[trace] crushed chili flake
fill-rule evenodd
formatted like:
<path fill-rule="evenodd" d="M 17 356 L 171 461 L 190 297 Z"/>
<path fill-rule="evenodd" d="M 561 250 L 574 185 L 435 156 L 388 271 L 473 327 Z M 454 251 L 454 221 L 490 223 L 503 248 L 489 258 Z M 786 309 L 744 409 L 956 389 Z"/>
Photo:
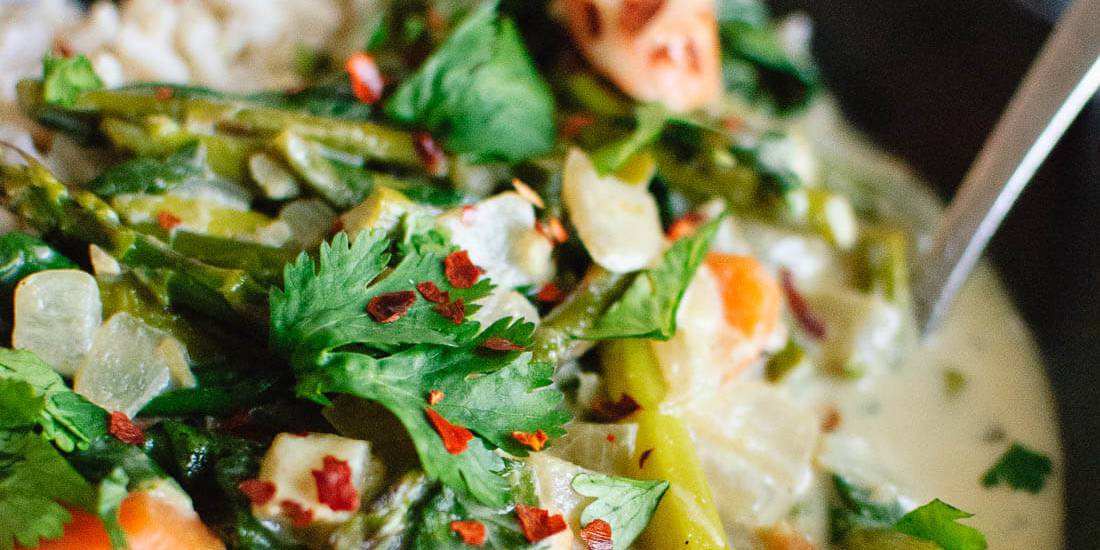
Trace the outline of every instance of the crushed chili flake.
<path fill-rule="evenodd" d="M 414 144 L 421 161 L 430 175 L 435 176 L 441 176 L 445 174 L 447 169 L 446 157 L 442 149 L 430 134 L 423 132 L 418 132 L 414 137 Z"/>
<path fill-rule="evenodd" d="M 549 304 L 555 304 L 561 302 L 565 296 L 563 291 L 553 282 L 548 282 L 537 292 L 536 298 L 539 302 Z"/>
<path fill-rule="evenodd" d="M 596 123 L 597 119 L 592 115 L 584 113 L 578 113 L 567 116 L 563 123 L 559 132 L 562 137 L 566 139 L 572 139 L 576 137 L 585 129 Z"/>
<path fill-rule="evenodd" d="M 54 41 L 53 47 L 54 53 L 65 58 L 71 58 L 74 52 L 71 43 L 67 41 L 58 39 Z"/>
<path fill-rule="evenodd" d="M 466 450 L 469 442 L 473 438 L 473 434 L 466 428 L 452 424 L 432 408 L 427 407 L 426 412 L 431 422 L 440 436 L 447 451 L 451 454 L 460 454 Z"/>
<path fill-rule="evenodd" d="M 362 52 L 357 52 L 349 57 L 346 61 L 345 66 L 355 96 L 361 103 L 373 104 L 381 98 L 384 87 L 384 79 L 372 55 Z"/>
<path fill-rule="evenodd" d="M 108 419 L 108 430 L 110 434 L 120 441 L 133 445 L 142 445 L 145 441 L 145 437 L 142 429 L 129 418 L 125 413 L 118 411 L 110 412 Z"/>
<path fill-rule="evenodd" d="M 500 351 L 504 352 L 509 351 L 518 351 L 526 348 L 507 339 L 499 337 L 491 337 L 482 342 L 479 346 L 486 349 L 494 351 Z"/>
<path fill-rule="evenodd" d="M 613 443 L 617 440 L 617 438 L 615 434 L 611 433 L 607 434 L 606 438 L 608 442 Z"/>
<path fill-rule="evenodd" d="M 613 550 L 611 525 L 603 519 L 595 519 L 583 528 L 580 534 L 580 538 L 584 541 L 588 550 Z"/>
<path fill-rule="evenodd" d="M 465 305 L 463 300 L 460 298 L 449 303 L 436 305 L 434 309 L 441 315 L 456 325 L 460 325 L 464 321 L 465 313 Z"/>
<path fill-rule="evenodd" d="M 787 269 L 780 270 L 781 284 L 790 308 L 798 323 L 807 334 L 816 339 L 822 339 L 826 334 L 826 327 L 824 323 L 810 308 L 806 300 L 795 286 L 792 273 Z"/>
<path fill-rule="evenodd" d="M 585 26 L 590 39 L 594 40 L 599 38 L 602 32 L 602 19 L 599 11 L 593 2 L 586 2 L 583 9 L 584 13 Z"/>
<path fill-rule="evenodd" d="M 650 448 L 644 451 L 643 451 L 639 458 L 639 469 L 643 469 L 646 463 L 649 459 L 654 451 L 654 448 Z"/>
<path fill-rule="evenodd" d="M 280 506 L 284 514 L 290 518 L 292 526 L 296 528 L 304 528 L 308 527 L 313 523 L 314 515 L 313 510 L 306 509 L 303 505 L 297 502 L 289 500 L 284 500 L 280 502 Z"/>
<path fill-rule="evenodd" d="M 674 221 L 669 227 L 666 234 L 669 239 L 674 241 L 691 235 L 695 233 L 700 225 L 706 221 L 704 216 L 700 213 L 696 212 L 691 212 Z"/>
<path fill-rule="evenodd" d="M 464 250 L 459 250 L 448 255 L 444 261 L 445 275 L 449 283 L 456 288 L 463 289 L 471 288 L 477 281 L 483 271 L 480 267 L 476 266 L 469 257 L 468 251 Z"/>
<path fill-rule="evenodd" d="M 592 406 L 592 410 L 599 419 L 608 422 L 615 422 L 623 420 L 629 417 L 642 408 L 640 404 L 629 394 L 624 393 L 617 401 L 601 400 L 596 401 Z"/>
<path fill-rule="evenodd" d="M 390 323 L 399 319 L 405 315 L 416 300 L 416 294 L 412 291 L 396 291 L 378 295 L 371 299 L 366 307 L 367 311 L 375 321 L 382 323 Z"/>
<path fill-rule="evenodd" d="M 517 504 L 515 510 L 522 531 L 529 542 L 537 542 L 554 535 L 565 530 L 566 526 L 564 519 L 561 514 L 550 515 L 548 510 Z"/>
<path fill-rule="evenodd" d="M 423 298 L 432 303 L 440 304 L 449 302 L 450 300 L 449 293 L 442 291 L 434 282 L 426 281 L 417 284 L 416 286 L 417 290 Z"/>
<path fill-rule="evenodd" d="M 428 397 L 428 401 L 430 405 L 435 405 L 439 403 L 445 396 L 444 392 L 440 390 L 431 390 Z"/>
<path fill-rule="evenodd" d="M 652 19 L 658 14 L 665 4 L 665 0 L 625 0 L 622 6 L 619 21 L 619 25 L 623 33 L 629 37 L 635 35 L 647 26 Z"/>
<path fill-rule="evenodd" d="M 437 31 L 442 31 L 446 30 L 448 23 L 447 19 L 435 6 L 429 6 L 425 12 L 425 21 L 430 30 Z"/>
<path fill-rule="evenodd" d="M 317 489 L 318 501 L 335 511 L 356 511 L 359 506 L 359 494 L 352 481 L 352 471 L 347 461 L 339 459 L 331 455 L 325 455 L 323 459 L 323 466 L 321 470 L 312 470 Z"/>
<path fill-rule="evenodd" d="M 476 205 L 463 205 L 460 220 L 464 225 L 471 225 L 475 222 L 476 218 Z"/>
<path fill-rule="evenodd" d="M 513 188 L 521 197 L 531 204 L 540 209 L 545 208 L 545 203 L 541 196 L 523 181 L 518 178 L 513 178 L 512 183 Z"/>
<path fill-rule="evenodd" d="M 560 220 L 555 217 L 551 217 L 544 223 L 540 220 L 536 220 L 535 225 L 535 229 L 549 241 L 553 244 L 560 244 L 568 241 L 569 234 Z"/>
<path fill-rule="evenodd" d="M 170 231 L 182 223 L 182 219 L 167 211 L 158 211 L 156 216 L 158 225 L 163 229 L 167 231 Z"/>
<path fill-rule="evenodd" d="M 239 489 L 249 500 L 254 505 L 261 506 L 267 503 L 275 496 L 276 490 L 275 484 L 267 481 L 263 481 L 256 479 L 247 479 L 242 481 L 238 485 Z"/>
<path fill-rule="evenodd" d="M 329 233 L 332 234 L 339 233 L 345 229 L 345 223 L 342 217 L 338 217 L 333 223 L 330 229 Z"/>
<path fill-rule="evenodd" d="M 164 102 L 169 100 L 173 98 L 174 94 L 173 89 L 169 87 L 165 86 L 160 86 L 155 89 L 154 94 L 154 98 L 158 101 Z"/>
<path fill-rule="evenodd" d="M 449 526 L 451 530 L 455 532 L 464 543 L 468 545 L 481 547 L 486 541 L 486 526 L 480 522 L 471 520 L 469 521 L 452 521 Z"/>
<path fill-rule="evenodd" d="M 826 433 L 832 433 L 839 427 L 842 419 L 840 412 L 835 407 L 831 407 L 825 411 L 821 426 L 822 431 Z"/>
<path fill-rule="evenodd" d="M 731 132 L 736 132 L 745 127 L 745 120 L 736 116 L 729 116 L 721 119 L 722 126 L 727 130 Z"/>
<path fill-rule="evenodd" d="M 533 433 L 527 432 L 513 431 L 511 435 L 519 443 L 529 447 L 534 451 L 538 452 L 544 448 L 548 438 L 547 434 L 541 429 L 540 429 Z"/>

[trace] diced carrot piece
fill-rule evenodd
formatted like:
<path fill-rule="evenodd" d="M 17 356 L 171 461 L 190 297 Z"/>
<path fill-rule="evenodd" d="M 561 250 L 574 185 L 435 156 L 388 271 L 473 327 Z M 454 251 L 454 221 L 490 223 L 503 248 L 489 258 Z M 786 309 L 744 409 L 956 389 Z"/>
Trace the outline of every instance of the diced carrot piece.
<path fill-rule="evenodd" d="M 728 323 L 757 345 L 762 345 L 778 326 L 782 304 L 782 294 L 779 284 L 756 259 L 746 256 L 711 253 L 706 257 L 706 264 L 717 279 L 721 291 L 725 316 Z"/>
<path fill-rule="evenodd" d="M 784 527 L 764 529 L 758 532 L 760 538 L 763 545 L 766 550 L 817 550 L 815 546 L 809 542 L 806 538 L 794 532 L 788 527 Z"/>
<path fill-rule="evenodd" d="M 188 510 L 181 510 L 174 504 L 145 492 L 134 492 L 123 501 L 119 511 L 119 519 L 127 538 L 130 550 L 224 550 L 224 544 L 208 530 L 196 514 Z M 59 539 L 41 541 L 38 550 L 111 550 L 109 539 L 100 519 L 95 515 L 79 510 L 71 510 L 73 521 L 66 525 L 63 537 Z"/>

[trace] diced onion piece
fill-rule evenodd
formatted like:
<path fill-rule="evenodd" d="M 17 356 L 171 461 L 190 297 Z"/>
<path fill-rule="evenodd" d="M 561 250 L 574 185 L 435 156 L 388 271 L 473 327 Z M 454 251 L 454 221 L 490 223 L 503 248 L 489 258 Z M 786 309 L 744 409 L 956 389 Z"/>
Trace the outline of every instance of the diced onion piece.
<path fill-rule="evenodd" d="M 547 450 L 550 454 L 596 472 L 612 475 L 628 476 L 633 469 L 632 464 L 634 460 L 638 426 L 632 423 L 604 424 L 585 422 L 575 422 L 570 424 L 567 434 L 555 441 L 553 446 Z"/>
<path fill-rule="evenodd" d="M 81 367 L 76 373 L 73 390 L 108 411 L 120 411 L 132 417 L 138 413 L 144 405 L 171 386 L 172 372 L 168 358 L 159 349 L 165 339 L 170 337 L 164 332 L 149 326 L 139 319 L 125 312 L 119 312 L 106 321 L 95 334 L 95 340 Z"/>
<path fill-rule="evenodd" d="M 586 548 L 578 536 L 574 538 L 573 534 L 581 531 L 580 518 L 584 508 L 592 500 L 572 490 L 572 481 L 579 474 L 590 474 L 595 472 L 544 452 L 532 454 L 528 461 L 535 478 L 540 507 L 548 510 L 552 514 L 563 514 L 568 529 L 548 539 L 550 549 Z"/>
<path fill-rule="evenodd" d="M 451 234 L 452 241 L 459 247 L 467 251 L 471 260 L 485 271 L 485 276 L 498 286 L 510 288 L 527 285 L 539 285 L 553 276 L 552 243 L 535 229 L 535 211 L 533 206 L 516 192 L 504 192 L 475 204 L 449 210 L 439 217 L 437 223 Z"/>
<path fill-rule="evenodd" d="M 770 525 L 785 517 L 810 487 L 813 476 L 813 457 L 819 434 L 818 419 L 813 413 L 801 408 L 785 396 L 781 389 L 757 381 L 735 384 L 707 400 L 701 400 L 685 410 L 684 417 L 699 443 L 697 447 L 714 494 L 723 496 L 717 502 L 724 523 L 760 526 Z"/>
<path fill-rule="evenodd" d="M 292 521 L 286 514 L 281 502 L 288 501 L 297 503 L 307 513 L 311 512 L 314 523 L 330 526 L 350 520 L 356 511 L 335 510 L 320 501 L 313 471 L 322 469 L 325 457 L 329 456 L 347 463 L 351 471 L 351 482 L 361 498 L 369 497 L 373 487 L 383 479 L 379 461 L 372 459 L 370 442 L 347 438 L 338 435 L 317 433 L 299 434 L 282 433 L 277 436 L 261 462 L 258 480 L 274 484 L 275 495 L 264 504 L 253 504 L 252 512 L 260 520 L 270 520 L 289 525 Z"/>
<path fill-rule="evenodd" d="M 91 349 L 96 332 L 102 321 L 102 306 L 97 283 L 91 275 L 79 270 L 49 270 L 33 274 L 25 278 L 17 285 L 14 298 L 14 329 L 12 335 L 12 347 L 31 351 L 62 375 L 71 376 L 76 372 L 85 355 Z"/>
<path fill-rule="evenodd" d="M 614 176 L 600 177 L 588 156 L 577 148 L 569 152 L 564 169 L 562 196 L 569 214 L 580 238 L 595 262 L 609 271 L 620 273 L 635 271 L 649 266 L 661 255 L 665 244 L 656 201 L 645 187 L 623 183 Z"/>

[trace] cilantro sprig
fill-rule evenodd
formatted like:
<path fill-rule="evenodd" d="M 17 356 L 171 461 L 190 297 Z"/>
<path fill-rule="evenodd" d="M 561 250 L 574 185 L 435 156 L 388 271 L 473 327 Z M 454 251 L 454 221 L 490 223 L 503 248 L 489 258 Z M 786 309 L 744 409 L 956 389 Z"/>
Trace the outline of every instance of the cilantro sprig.
<path fill-rule="evenodd" d="M 997 462 L 982 476 L 981 483 L 983 487 L 990 488 L 1005 484 L 1015 490 L 1021 490 L 1034 494 L 1040 492 L 1045 485 L 1047 479 L 1053 470 L 1053 462 L 1048 456 L 1032 450 L 1018 443 L 1013 443 Z"/>
<path fill-rule="evenodd" d="M 62 450 L 67 452 L 79 448 L 86 448 L 90 442 L 106 434 L 106 412 L 69 389 L 60 376 L 31 352 L 0 348 L 0 408 L 0 428 L 11 428 L 20 424 L 31 411 L 35 411 L 35 421 L 45 437 L 51 440 Z"/>
<path fill-rule="evenodd" d="M 578 474 L 571 482 L 572 487 L 580 495 L 596 498 L 582 512 L 580 520 L 582 527 L 598 519 L 606 521 L 611 527 L 612 544 L 615 550 L 626 550 L 648 524 L 662 498 L 669 487 L 669 481 L 651 480 L 637 480 L 600 474 Z"/>
<path fill-rule="evenodd" d="M 563 434 L 568 415 L 561 406 L 563 395 L 550 387 L 553 365 L 532 362 L 530 352 L 490 352 L 479 345 L 490 338 L 503 338 L 522 346 L 529 343 L 533 325 L 504 319 L 481 331 L 477 322 L 465 321 L 457 325 L 441 316 L 430 302 L 419 297 L 401 318 L 389 323 L 376 322 L 364 309 L 373 297 L 392 292 L 413 290 L 418 283 L 430 281 L 453 300 L 460 298 L 468 303 L 487 295 L 492 285 L 484 280 L 465 290 L 450 285 L 443 268 L 444 253 L 436 246 L 403 246 L 403 258 L 391 253 L 394 244 L 381 233 L 362 233 L 353 243 L 342 233 L 321 248 L 317 262 L 304 254 L 285 270 L 284 289 L 271 291 L 271 340 L 274 347 L 289 357 L 298 380 L 296 390 L 300 396 L 327 404 L 327 394 L 348 394 L 374 401 L 389 409 L 408 431 L 426 473 L 459 493 L 491 506 L 505 505 L 509 499 L 509 486 L 501 474 L 505 464 L 492 450 L 497 447 L 520 457 L 528 451 L 510 436 L 514 431 L 533 432 L 541 429 L 552 437 Z M 471 430 L 477 436 L 462 453 L 450 454 L 426 414 L 427 397 L 434 389 L 446 396 L 432 408 L 451 422 Z"/>

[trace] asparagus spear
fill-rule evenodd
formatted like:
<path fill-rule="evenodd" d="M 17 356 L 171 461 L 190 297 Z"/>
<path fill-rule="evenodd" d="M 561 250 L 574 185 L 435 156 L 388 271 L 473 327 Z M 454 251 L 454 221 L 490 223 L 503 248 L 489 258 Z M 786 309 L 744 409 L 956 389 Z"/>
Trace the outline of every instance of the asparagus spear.
<path fill-rule="evenodd" d="M 262 332 L 266 321 L 266 289 L 241 270 L 217 268 L 189 258 L 170 249 L 160 241 L 123 226 L 116 213 L 104 202 L 89 192 L 77 191 L 71 192 L 47 169 L 31 157 L 7 144 L 6 149 L 20 155 L 24 164 L 0 163 L 0 184 L 5 204 L 42 232 L 59 234 L 67 239 L 95 244 L 125 265 L 145 271 L 147 275 L 162 280 L 172 303 L 187 306 L 214 317 L 240 323 Z"/>
<path fill-rule="evenodd" d="M 635 544 L 643 550 L 656 550 L 672 548 L 691 548 L 696 550 L 727 549 L 724 532 L 689 431 L 679 418 L 660 412 L 660 406 L 667 390 L 663 376 L 647 340 L 618 340 L 603 344 L 600 356 L 610 396 L 615 401 L 628 394 L 643 408 L 628 420 L 638 425 L 638 431 L 632 478 L 668 480 L 671 484 L 650 523 Z"/>
<path fill-rule="evenodd" d="M 615 274 L 593 264 L 586 274 L 580 285 L 566 300 L 547 315 L 533 335 L 532 348 L 534 361 L 543 361 L 558 365 L 581 356 L 592 346 L 594 342 L 574 338 L 574 335 L 581 334 L 594 323 L 625 291 L 635 274 Z"/>

